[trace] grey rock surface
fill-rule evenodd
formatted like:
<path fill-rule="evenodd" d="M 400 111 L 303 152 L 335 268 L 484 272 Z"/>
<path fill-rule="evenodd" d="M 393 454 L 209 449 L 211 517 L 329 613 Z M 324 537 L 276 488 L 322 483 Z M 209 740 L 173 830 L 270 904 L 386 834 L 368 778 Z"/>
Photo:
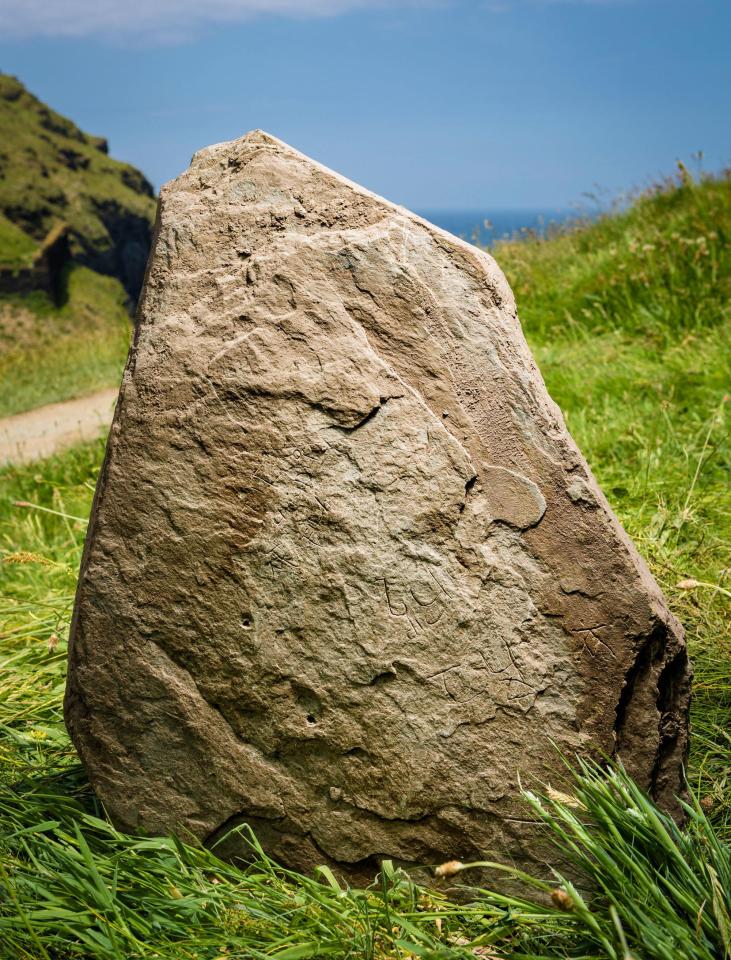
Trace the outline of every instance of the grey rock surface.
<path fill-rule="evenodd" d="M 380 857 L 414 865 L 487 856 L 523 864 L 536 856 L 517 778 L 558 782 L 563 770 L 557 752 L 617 756 L 661 804 L 675 811 L 686 747 L 690 674 L 682 632 L 571 439 L 526 346 L 509 287 L 492 257 L 338 176 L 261 131 L 197 153 L 188 171 L 162 190 L 153 253 L 87 539 L 72 628 L 66 720 L 92 783 L 116 823 L 129 830 L 172 831 L 213 844 L 233 825 L 247 821 L 271 854 L 296 869 L 327 862 L 352 879 L 371 878 Z"/>

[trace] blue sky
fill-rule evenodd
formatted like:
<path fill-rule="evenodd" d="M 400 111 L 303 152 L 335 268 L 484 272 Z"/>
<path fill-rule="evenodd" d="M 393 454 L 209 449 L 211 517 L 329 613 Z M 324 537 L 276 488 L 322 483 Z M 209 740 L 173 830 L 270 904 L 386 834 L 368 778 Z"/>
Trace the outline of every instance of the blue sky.
<path fill-rule="evenodd" d="M 109 137 L 112 153 L 141 167 L 157 186 L 181 171 L 197 148 L 261 127 L 389 198 L 415 208 L 565 208 L 598 186 L 609 195 L 645 184 L 700 149 L 708 170 L 731 164 L 731 3 L 727 0 L 335 0 L 0 0 L 0 70 L 16 74 L 41 98 L 91 132 Z"/>

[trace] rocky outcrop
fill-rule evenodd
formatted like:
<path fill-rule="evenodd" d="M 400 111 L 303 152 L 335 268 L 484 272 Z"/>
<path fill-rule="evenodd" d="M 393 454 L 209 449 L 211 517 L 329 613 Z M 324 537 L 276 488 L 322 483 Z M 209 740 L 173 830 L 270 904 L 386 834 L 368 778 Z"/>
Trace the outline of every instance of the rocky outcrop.
<path fill-rule="evenodd" d="M 270 854 L 302 870 L 324 861 L 351 878 L 370 878 L 380 857 L 411 865 L 484 856 L 525 863 L 538 854 L 518 796 L 518 777 L 555 781 L 562 769 L 557 751 L 620 758 L 663 807 L 676 811 L 687 740 L 689 669 L 682 634 L 648 571 L 608 506 L 549 396 L 523 338 L 510 289 L 492 257 L 336 175 L 262 132 L 197 153 L 189 170 L 161 193 L 159 229 L 88 534 L 72 629 L 65 719 L 94 786 L 115 822 L 131 830 L 176 831 L 216 844 L 236 823 L 249 822 Z M 216 849 L 233 856 L 245 846 L 234 837 Z"/>

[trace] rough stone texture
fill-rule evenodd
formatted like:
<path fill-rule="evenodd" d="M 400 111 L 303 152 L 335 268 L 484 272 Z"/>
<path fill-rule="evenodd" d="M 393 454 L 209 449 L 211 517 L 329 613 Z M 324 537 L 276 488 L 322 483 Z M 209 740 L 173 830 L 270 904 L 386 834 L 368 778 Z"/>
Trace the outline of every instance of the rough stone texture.
<path fill-rule="evenodd" d="M 562 768 L 552 741 L 568 753 L 617 755 L 666 807 L 674 809 L 686 744 L 690 674 L 682 634 L 640 558 L 611 512 L 550 398 L 524 341 L 511 292 L 494 259 L 336 175 L 258 130 L 196 154 L 189 170 L 162 191 L 154 250 L 87 540 L 72 631 L 66 718 L 92 783 L 115 821 L 129 830 L 176 831 L 211 842 L 236 823 L 250 822 L 271 854 L 299 869 L 327 861 L 352 877 L 370 877 L 381 856 L 412 864 L 487 855 L 523 863 L 534 853 L 518 793 L 518 776 L 556 782 Z"/>

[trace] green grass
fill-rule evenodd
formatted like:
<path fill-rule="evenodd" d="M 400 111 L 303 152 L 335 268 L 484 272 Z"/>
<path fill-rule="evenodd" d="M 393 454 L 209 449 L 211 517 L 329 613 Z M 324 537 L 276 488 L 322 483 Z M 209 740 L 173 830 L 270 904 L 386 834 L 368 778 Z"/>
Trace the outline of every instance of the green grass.
<path fill-rule="evenodd" d="M 539 239 L 499 244 L 497 254 L 516 292 L 524 327 L 541 344 L 557 336 L 582 339 L 597 333 L 618 333 L 639 337 L 642 345 L 661 348 L 678 339 L 722 324 L 731 314 L 731 192 L 728 175 L 695 183 L 681 164 L 678 181 L 669 181 L 640 196 L 623 214 L 602 217 L 596 223 L 555 234 L 547 242 Z"/>
<path fill-rule="evenodd" d="M 18 269 L 30 265 L 47 233 L 61 222 L 68 225 L 73 262 L 65 270 L 66 291 L 58 308 L 42 290 L 22 295 L 0 294 L 0 418 L 50 402 L 63 400 L 119 383 L 131 330 L 127 310 L 137 295 L 156 207 L 151 186 L 135 168 L 110 158 L 100 147 L 100 139 L 89 135 L 39 101 L 14 78 L 0 73 L 0 268 Z"/>
<path fill-rule="evenodd" d="M 668 183 L 641 197 L 627 212 L 548 238 L 501 244 L 495 252 L 517 295 L 523 325 L 550 391 L 611 502 L 685 626 L 696 671 L 690 775 L 695 784 L 717 796 L 719 823 L 731 817 L 731 742 L 727 731 L 731 717 L 731 637 L 728 600 L 731 587 L 731 447 L 727 425 L 731 382 L 731 179 L 727 176 L 694 183 L 682 168 L 678 183 Z"/>
<path fill-rule="evenodd" d="M 119 384 L 131 334 L 131 323 L 126 308 L 125 293 L 118 281 L 77 265 L 66 267 L 66 297 L 63 306 L 56 308 L 44 292 L 0 299 L 0 417 L 31 409 L 43 404 L 67 399 Z"/>
<path fill-rule="evenodd" d="M 211 853 L 172 839 L 132 838 L 113 829 L 93 796 L 63 727 L 61 709 L 67 632 L 84 529 L 103 448 L 97 443 L 43 463 L 0 473 L 0 579 L 4 598 L 0 606 L 0 958 L 127 960 L 138 958 L 392 958 L 593 958 L 597 960 L 712 960 L 731 957 L 731 704 L 729 439 L 726 424 L 729 388 L 728 240 L 731 224 L 729 179 L 691 184 L 686 177 L 617 217 L 549 239 L 502 245 L 496 253 L 518 295 L 525 328 L 550 389 L 617 512 L 664 588 L 671 607 L 685 624 L 696 671 L 687 827 L 678 830 L 620 771 L 581 767 L 557 793 L 542 797 L 537 785 L 525 794 L 526 814 L 542 820 L 558 851 L 574 860 L 571 877 L 525 878 L 525 901 L 474 889 L 467 904 L 448 903 L 436 889 L 423 890 L 387 866 L 369 891 L 342 890 L 326 871 L 311 879 L 278 869 L 260 851 L 247 871 L 219 862 Z M 470 883 L 469 867 L 455 866 L 456 877 Z M 701 235 L 712 252 L 699 254 Z"/>
<path fill-rule="evenodd" d="M 0 418 L 50 402 L 63 400 L 119 383 L 131 331 L 127 310 L 144 262 L 156 205 L 150 185 L 135 168 L 115 160 L 99 149 L 100 139 L 89 135 L 39 101 L 14 78 L 0 73 L 0 266 L 18 268 L 29 265 L 38 246 L 52 228 L 62 222 L 68 224 L 74 262 L 66 268 L 66 292 L 57 308 L 43 290 L 23 295 L 0 294 Z"/>
<path fill-rule="evenodd" d="M 32 262 L 33 256 L 38 248 L 38 244 L 18 227 L 0 213 L 0 268 L 4 267 L 19 268 L 29 266 Z"/>

